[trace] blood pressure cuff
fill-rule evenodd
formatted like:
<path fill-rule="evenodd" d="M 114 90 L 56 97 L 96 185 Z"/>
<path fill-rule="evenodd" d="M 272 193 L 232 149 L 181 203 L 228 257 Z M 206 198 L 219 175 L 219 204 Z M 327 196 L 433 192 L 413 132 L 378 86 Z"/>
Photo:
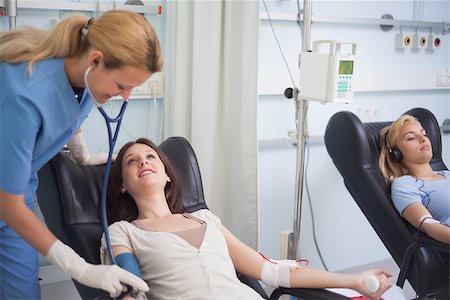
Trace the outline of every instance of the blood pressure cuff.
<path fill-rule="evenodd" d="M 142 279 L 142 275 L 140 269 L 139 264 L 134 254 L 132 253 L 123 253 L 116 256 L 115 257 L 116 262 L 118 266 L 132 273 Z"/>

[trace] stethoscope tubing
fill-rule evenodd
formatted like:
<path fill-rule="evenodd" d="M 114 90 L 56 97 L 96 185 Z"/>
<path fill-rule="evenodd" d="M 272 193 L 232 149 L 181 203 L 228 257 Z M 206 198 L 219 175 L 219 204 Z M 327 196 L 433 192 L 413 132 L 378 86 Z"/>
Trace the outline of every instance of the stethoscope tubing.
<path fill-rule="evenodd" d="M 114 148 L 117 141 L 118 136 L 124 113 L 128 104 L 128 101 L 124 101 L 117 117 L 113 118 L 109 117 L 102 107 L 98 105 L 98 109 L 104 118 L 108 132 L 109 151 L 108 155 L 108 159 L 106 165 L 105 174 L 103 180 L 103 184 L 101 198 L 101 222 L 102 228 L 104 232 L 107 251 L 112 264 L 116 264 L 116 262 L 112 250 L 109 234 L 108 226 L 106 209 L 106 205 L 107 191 L 109 178 L 112 162 L 112 157 Z M 117 123 L 117 125 L 114 134 L 112 133 L 112 129 L 111 127 L 112 123 Z"/>

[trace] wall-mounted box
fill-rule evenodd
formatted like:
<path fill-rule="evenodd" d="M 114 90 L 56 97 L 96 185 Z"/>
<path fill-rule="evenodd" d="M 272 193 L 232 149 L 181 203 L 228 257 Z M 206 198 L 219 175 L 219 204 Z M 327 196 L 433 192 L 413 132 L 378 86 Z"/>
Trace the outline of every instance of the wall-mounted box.
<path fill-rule="evenodd" d="M 411 34 L 405 33 L 400 33 L 396 34 L 396 48 L 411 48 L 413 43 L 413 38 Z"/>

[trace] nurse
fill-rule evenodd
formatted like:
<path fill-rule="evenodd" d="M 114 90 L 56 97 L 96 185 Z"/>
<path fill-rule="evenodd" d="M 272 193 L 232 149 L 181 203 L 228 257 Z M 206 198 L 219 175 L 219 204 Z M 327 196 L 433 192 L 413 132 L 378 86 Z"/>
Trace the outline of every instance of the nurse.
<path fill-rule="evenodd" d="M 149 290 L 144 281 L 116 266 L 93 265 L 88 263 L 70 248 L 55 237 L 33 213 L 35 193 L 38 183 L 37 171 L 60 150 L 80 127 L 93 106 L 93 98 L 101 104 L 117 94 L 127 100 L 132 88 L 141 84 L 162 68 L 162 57 L 158 36 L 142 15 L 122 10 L 108 11 L 98 18 L 89 20 L 84 16 L 72 16 L 62 20 L 48 32 L 29 27 L 12 31 L 0 33 L 0 299 L 40 299 L 38 276 L 38 251 L 80 283 L 107 291 L 112 296 L 118 295 L 123 289 L 122 283 L 131 285 L 143 290 Z"/>

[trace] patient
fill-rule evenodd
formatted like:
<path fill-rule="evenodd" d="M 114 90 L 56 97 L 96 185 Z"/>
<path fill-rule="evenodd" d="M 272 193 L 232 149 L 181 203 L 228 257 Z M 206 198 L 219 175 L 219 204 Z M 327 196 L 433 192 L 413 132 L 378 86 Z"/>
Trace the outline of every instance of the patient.
<path fill-rule="evenodd" d="M 419 121 L 410 115 L 403 115 L 387 127 L 382 129 L 380 133 L 381 149 L 379 164 L 381 171 L 391 186 L 391 197 L 396 208 L 403 217 L 411 224 L 431 237 L 445 243 L 450 243 L 450 172 L 446 170 L 433 171 L 430 164 L 433 155 L 431 143 Z"/>
<path fill-rule="evenodd" d="M 222 225 L 220 219 L 208 210 L 204 209 L 190 214 L 185 212 L 180 195 L 179 180 L 171 168 L 167 158 L 152 142 L 146 139 L 139 139 L 135 142 L 129 142 L 120 150 L 112 169 L 109 183 L 107 208 L 110 238 L 114 255 L 118 264 L 140 276 L 149 284 L 150 291 L 139 296 L 146 296 L 151 299 L 256 299 L 263 299 L 254 290 L 239 281 L 236 275 L 236 271 L 262 281 L 271 286 L 319 288 L 350 288 L 372 299 L 378 299 L 391 285 L 390 280 L 391 274 L 383 270 L 372 270 L 353 275 L 340 274 L 311 269 L 303 266 L 294 261 L 276 261 L 267 259 L 240 241 Z M 370 275 L 375 275 L 380 283 L 379 289 L 375 292 L 370 292 L 363 282 Z M 101 251 L 102 263 L 109 263 L 105 242 L 103 237 Z"/>

